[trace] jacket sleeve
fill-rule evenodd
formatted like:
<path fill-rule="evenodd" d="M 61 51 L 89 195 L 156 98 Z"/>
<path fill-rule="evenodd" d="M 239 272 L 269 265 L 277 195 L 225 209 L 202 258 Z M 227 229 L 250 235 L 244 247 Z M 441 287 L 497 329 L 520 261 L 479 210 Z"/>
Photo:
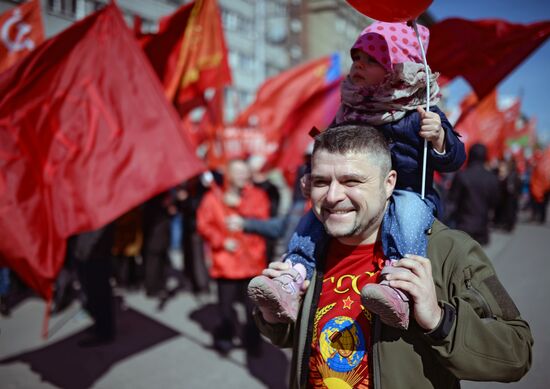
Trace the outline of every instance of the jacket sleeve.
<path fill-rule="evenodd" d="M 425 335 L 443 365 L 459 379 L 469 380 L 509 382 L 518 380 L 528 372 L 532 362 L 532 351 L 533 339 L 527 322 L 522 319 L 514 303 L 496 276 L 494 268 L 478 243 L 459 231 L 452 231 L 458 239 L 447 236 L 446 242 L 439 251 L 431 252 L 432 256 L 442 255 L 447 258 L 440 267 L 445 268 L 450 266 L 453 270 L 449 272 L 449 279 L 442 282 L 448 288 L 446 296 L 438 296 L 444 301 L 452 305 L 456 310 L 455 321 L 448 335 L 444 339 L 434 340 L 430 335 Z"/>
<path fill-rule="evenodd" d="M 464 143 L 460 139 L 445 115 L 437 106 L 433 106 L 431 111 L 438 113 L 441 119 L 441 124 L 445 132 L 445 154 L 438 154 L 434 149 L 430 149 L 429 155 L 430 157 L 430 163 L 434 170 L 441 172 L 451 172 L 459 170 L 466 158 Z"/>
<path fill-rule="evenodd" d="M 196 218 L 197 222 L 197 230 L 202 237 L 210 246 L 214 250 L 218 250 L 222 248 L 227 234 L 224 226 L 223 213 L 222 204 L 219 204 L 212 192 L 208 192 L 203 198 L 197 210 Z"/>
<path fill-rule="evenodd" d="M 243 228 L 245 232 L 257 234 L 270 239 L 276 239 L 282 237 L 286 227 L 287 221 L 287 217 L 281 216 L 283 217 L 276 217 L 266 220 L 262 219 L 250 218 L 245 218 Z"/>
<path fill-rule="evenodd" d="M 293 346 L 293 341 L 294 325 L 287 323 L 279 323 L 275 324 L 269 323 L 264 320 L 262 315 L 256 307 L 253 312 L 253 317 L 258 328 L 261 334 L 268 338 L 275 346 L 282 348 L 289 348 Z"/>

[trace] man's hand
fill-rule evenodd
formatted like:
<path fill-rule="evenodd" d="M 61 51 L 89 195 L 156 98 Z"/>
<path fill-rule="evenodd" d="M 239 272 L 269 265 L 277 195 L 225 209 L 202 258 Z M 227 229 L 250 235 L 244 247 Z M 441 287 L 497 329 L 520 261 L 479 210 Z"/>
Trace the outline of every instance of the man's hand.
<path fill-rule="evenodd" d="M 414 317 L 416 321 L 421 327 L 427 331 L 434 330 L 441 320 L 443 312 L 438 303 L 432 273 L 431 265 L 429 259 L 416 255 L 408 254 L 406 257 L 396 262 L 393 266 L 407 268 L 412 272 L 396 272 L 387 275 L 386 279 L 388 280 L 391 287 L 398 288 L 409 293 L 413 301 L 413 307 Z"/>
<path fill-rule="evenodd" d="M 224 249 L 229 252 L 234 252 L 236 251 L 238 247 L 238 243 L 235 239 L 231 238 L 226 238 L 224 241 Z"/>
<path fill-rule="evenodd" d="M 441 118 L 436 112 L 426 111 L 420 106 L 416 108 L 420 115 L 421 119 L 421 127 L 419 133 L 420 136 L 430 142 L 435 150 L 441 153 L 445 152 L 445 132 L 441 125 Z"/>
<path fill-rule="evenodd" d="M 270 278 L 275 278 L 281 276 L 284 272 L 289 270 L 291 267 L 290 262 L 276 261 L 270 263 L 268 267 L 262 271 L 262 275 L 266 276 Z M 301 291 L 303 295 L 307 289 L 310 283 L 310 280 L 305 280 L 302 285 Z"/>
<path fill-rule="evenodd" d="M 226 226 L 229 231 L 236 232 L 234 231 L 239 232 L 243 230 L 244 222 L 243 218 L 237 215 L 232 215 L 227 217 L 226 216 L 225 222 Z"/>
<path fill-rule="evenodd" d="M 284 262 L 284 254 L 281 261 L 274 262 L 270 263 L 268 267 L 262 271 L 262 275 L 271 278 L 276 278 L 282 275 L 291 268 L 291 264 L 288 262 Z M 274 324 L 285 323 L 286 321 L 281 319 L 277 315 L 273 313 L 272 307 L 264 306 L 259 305 L 258 308 L 264 320 L 269 323 Z M 307 289 L 309 285 L 309 281 L 307 280 L 302 283 L 302 285 L 299 294 L 296 298 L 301 298 Z"/>
<path fill-rule="evenodd" d="M 240 201 L 241 200 L 239 195 L 236 194 L 231 192 L 227 192 L 226 194 L 225 192 L 223 199 L 225 204 L 230 207 L 236 207 L 239 205 Z"/>

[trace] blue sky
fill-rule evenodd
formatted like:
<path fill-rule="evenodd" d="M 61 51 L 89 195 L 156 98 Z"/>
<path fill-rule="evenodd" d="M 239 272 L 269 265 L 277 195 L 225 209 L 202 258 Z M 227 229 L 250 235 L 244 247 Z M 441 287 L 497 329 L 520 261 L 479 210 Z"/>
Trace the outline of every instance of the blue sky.
<path fill-rule="evenodd" d="M 536 116 L 538 120 L 538 129 L 539 138 L 546 144 L 550 144 L 550 38 L 502 81 L 498 88 L 499 94 L 505 96 L 515 96 L 522 95 L 522 111 L 529 117 Z M 440 0 L 434 0 L 429 10 L 434 17 L 438 21 L 451 17 L 458 17 L 471 20 L 495 18 L 502 19 L 515 23 L 529 23 L 546 20 L 550 20 L 550 1 L 546 0 Z M 449 100 L 450 105 L 458 103 L 465 94 L 469 93 L 470 89 L 467 83 L 461 79 L 454 82 L 450 87 Z"/>

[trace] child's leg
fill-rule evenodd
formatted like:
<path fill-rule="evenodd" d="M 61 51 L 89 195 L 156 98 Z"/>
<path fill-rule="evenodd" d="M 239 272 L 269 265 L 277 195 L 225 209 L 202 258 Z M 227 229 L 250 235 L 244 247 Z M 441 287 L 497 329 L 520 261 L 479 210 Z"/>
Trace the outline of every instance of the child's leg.
<path fill-rule="evenodd" d="M 426 256 L 427 248 L 427 233 L 431 227 L 435 218 L 433 214 L 432 203 L 421 199 L 420 195 L 414 192 L 399 190 L 395 190 L 383 220 L 381 234 L 384 253 L 387 258 L 392 259 L 399 259 L 403 258 L 405 254 L 414 254 L 422 256 Z"/>
<path fill-rule="evenodd" d="M 398 272 L 409 272 L 408 269 L 392 266 L 393 261 L 399 260 L 407 254 L 426 256 L 427 246 L 427 233 L 434 220 L 432 207 L 421 199 L 417 193 L 403 191 L 395 191 L 384 217 L 381 234 L 384 253 L 388 259 L 381 273 L 381 282 L 377 284 L 367 284 L 361 292 L 363 305 L 372 312 L 378 314 L 384 323 L 393 327 L 404 329 L 408 328 L 410 311 L 409 304 L 409 297 L 399 289 L 390 287 L 385 278 L 387 274 Z"/>
<path fill-rule="evenodd" d="M 315 266 L 315 254 L 326 235 L 324 228 L 321 222 L 315 217 L 314 213 L 310 209 L 301 219 L 289 242 L 285 259 L 293 264 L 302 264 L 306 271 L 305 279 L 310 279 L 313 273 Z"/>
<path fill-rule="evenodd" d="M 296 319 L 299 307 L 300 290 L 304 281 L 311 278 L 315 264 L 315 252 L 321 241 L 324 234 L 323 227 L 310 210 L 301 220 L 289 243 L 287 255 L 284 260 L 290 268 L 280 276 L 273 279 L 262 275 L 252 279 L 249 285 L 248 292 L 249 296 L 259 307 L 267 320 L 291 322 Z"/>

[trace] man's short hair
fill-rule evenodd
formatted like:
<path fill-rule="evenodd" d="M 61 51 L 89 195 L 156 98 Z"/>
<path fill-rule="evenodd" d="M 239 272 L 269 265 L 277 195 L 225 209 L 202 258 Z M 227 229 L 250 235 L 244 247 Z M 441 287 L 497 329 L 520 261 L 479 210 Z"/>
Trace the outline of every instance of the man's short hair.
<path fill-rule="evenodd" d="M 347 124 L 329 128 L 316 136 L 313 149 L 313 155 L 320 150 L 324 150 L 330 153 L 346 154 L 349 153 L 363 153 L 369 158 L 370 162 L 381 167 L 381 175 L 387 175 L 391 169 L 391 157 L 389 144 L 382 132 L 369 125 L 355 124 Z"/>

